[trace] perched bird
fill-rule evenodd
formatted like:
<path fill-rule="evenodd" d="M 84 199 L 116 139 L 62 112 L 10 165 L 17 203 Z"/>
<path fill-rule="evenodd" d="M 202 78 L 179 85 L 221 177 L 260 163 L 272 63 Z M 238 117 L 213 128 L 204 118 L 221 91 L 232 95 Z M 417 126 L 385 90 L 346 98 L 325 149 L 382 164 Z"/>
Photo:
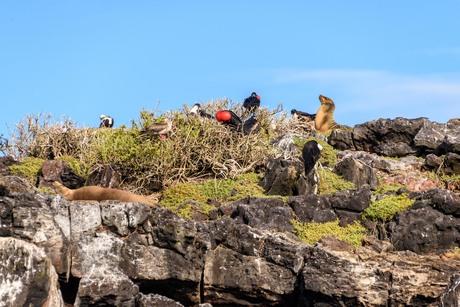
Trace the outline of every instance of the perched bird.
<path fill-rule="evenodd" d="M 230 110 L 221 110 L 216 113 L 216 119 L 220 122 L 224 124 L 238 129 L 242 123 L 241 119 L 232 111 Z"/>
<path fill-rule="evenodd" d="M 259 123 L 255 117 L 253 116 L 252 116 L 244 122 L 243 127 L 243 132 L 245 135 L 249 135 L 253 133 L 257 133 L 259 130 Z"/>
<path fill-rule="evenodd" d="M 337 127 L 338 125 L 334 120 L 334 116 L 335 106 L 334 102 L 329 98 L 319 94 L 319 98 L 321 105 L 318 110 L 316 114 L 315 121 L 315 129 L 322 133 L 326 132 Z"/>
<path fill-rule="evenodd" d="M 195 103 L 197 104 L 193 104 L 195 105 L 190 109 L 189 114 L 198 115 L 198 114 L 201 109 L 201 105 L 199 103 Z"/>
<path fill-rule="evenodd" d="M 252 92 L 251 96 L 245 99 L 243 103 L 243 107 L 249 111 L 251 113 L 253 113 L 259 108 L 260 104 L 260 96 L 255 93 L 257 92 Z"/>
<path fill-rule="evenodd" d="M 314 168 L 321 155 L 321 151 L 323 148 L 318 142 L 314 140 L 309 140 L 304 146 L 302 150 L 302 157 L 304 161 L 305 171 L 305 175 L 308 176 L 308 175 Z"/>
<path fill-rule="evenodd" d="M 213 116 L 212 115 L 207 113 L 201 109 L 201 105 L 198 103 L 197 103 L 190 109 L 189 113 L 194 115 L 198 115 L 202 117 L 209 118 L 213 118 Z"/>
<path fill-rule="evenodd" d="M 299 117 L 299 116 L 308 118 L 309 120 L 313 121 L 315 120 L 316 114 L 312 114 L 301 111 L 295 110 L 297 109 L 292 109 L 291 111 L 291 115 L 295 118 Z"/>
<path fill-rule="evenodd" d="M 153 124 L 151 125 L 141 132 L 142 135 L 150 135 L 154 134 L 155 135 L 159 135 L 161 139 L 165 139 L 168 132 L 171 131 L 173 124 L 172 120 L 168 119 L 165 119 L 165 122 L 160 124 Z"/>
<path fill-rule="evenodd" d="M 100 124 L 99 128 L 104 128 L 102 127 L 108 128 L 112 128 L 114 123 L 114 119 L 109 116 L 103 115 L 104 114 L 100 115 Z"/>

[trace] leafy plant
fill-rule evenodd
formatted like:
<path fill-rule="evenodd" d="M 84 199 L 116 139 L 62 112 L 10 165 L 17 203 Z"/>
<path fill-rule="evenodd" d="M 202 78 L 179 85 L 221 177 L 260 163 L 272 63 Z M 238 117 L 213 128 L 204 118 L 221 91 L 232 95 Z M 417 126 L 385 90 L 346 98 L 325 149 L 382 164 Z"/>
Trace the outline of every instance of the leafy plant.
<path fill-rule="evenodd" d="M 404 185 L 396 183 L 390 184 L 382 184 L 384 183 L 380 184 L 374 192 L 373 194 L 375 195 L 388 194 L 391 192 L 395 192 L 404 187 Z M 379 182 L 382 182 L 382 180 L 379 180 Z"/>
<path fill-rule="evenodd" d="M 260 180 L 260 175 L 253 173 L 249 173 L 240 176 L 235 179 L 217 179 L 198 182 L 191 182 L 178 184 L 167 188 L 162 192 L 161 200 L 160 201 L 161 205 L 177 212 L 181 209 L 183 215 L 187 216 L 187 212 L 180 208 L 180 205 L 188 201 L 193 201 L 201 203 L 204 212 L 209 212 L 209 207 L 206 207 L 206 203 L 210 199 L 220 202 L 227 202 L 250 196 L 264 197 L 264 190 L 257 184 Z"/>
<path fill-rule="evenodd" d="M 9 167 L 12 174 L 24 177 L 30 183 L 35 186 L 37 179 L 42 167 L 44 160 L 40 158 L 28 157 L 23 160 L 21 164 L 14 164 Z"/>
<path fill-rule="evenodd" d="M 17 125 L 8 147 L 2 146 L 8 155 L 11 155 L 20 161 L 28 157 L 44 159 L 59 159 L 68 161 L 77 173 L 86 177 L 91 169 L 97 168 L 100 164 L 113 164 L 120 172 L 124 188 L 141 193 L 149 193 L 179 183 L 207 178 L 234 179 L 241 175 L 262 167 L 269 158 L 275 155 L 275 149 L 271 144 L 272 124 L 277 121 L 282 122 L 284 118 L 277 118 L 281 109 L 273 111 L 260 107 L 257 118 L 259 122 L 260 130 L 258 134 L 248 136 L 220 124 L 217 120 L 188 115 L 186 106 L 184 111 L 174 111 L 156 116 L 155 112 L 142 110 L 138 121 L 133 121 L 131 128 L 122 127 L 110 129 L 84 128 L 77 128 L 74 122 L 66 118 L 54 122 L 51 116 L 42 114 L 28 116 Z M 157 135 L 147 136 L 140 132 L 150 124 L 164 121 L 166 117 L 172 119 L 175 127 L 166 140 L 161 140 Z M 242 106 L 227 99 L 222 99 L 206 104 L 202 104 L 202 108 L 212 114 L 221 109 L 232 109 L 243 118 L 248 116 Z"/>
<path fill-rule="evenodd" d="M 447 174 L 441 171 L 437 173 L 433 172 L 428 172 L 428 177 L 441 183 L 445 188 L 453 190 L 458 190 L 460 186 L 460 175 L 456 174 Z"/>
<path fill-rule="evenodd" d="M 291 220 L 291 222 L 294 227 L 294 233 L 303 241 L 307 243 L 312 245 L 314 244 L 324 237 L 332 235 L 351 244 L 352 245 L 357 247 L 362 245 L 361 241 L 362 237 L 367 234 L 367 230 L 357 221 L 344 227 L 339 226 L 339 220 L 333 221 L 334 222 L 318 223 L 313 222 L 311 223 L 302 223 L 296 220 Z"/>
<path fill-rule="evenodd" d="M 408 208 L 414 204 L 414 200 L 409 199 L 407 194 L 402 194 L 398 195 L 389 195 L 378 200 L 372 202 L 370 206 L 364 211 L 363 218 L 368 219 L 375 221 L 390 221 L 394 217 L 396 213 L 404 210 Z"/>
<path fill-rule="evenodd" d="M 331 194 L 338 191 L 342 190 L 346 190 L 355 189 L 355 184 L 351 182 L 346 180 L 342 177 L 329 170 L 325 168 L 318 168 L 318 173 L 320 178 L 319 182 L 318 191 L 319 194 Z"/>
<path fill-rule="evenodd" d="M 89 169 L 88 165 L 87 165 L 83 162 L 82 162 L 75 158 L 70 156 L 64 156 L 60 157 L 60 160 L 67 162 L 69 166 L 75 174 L 76 174 L 85 179 L 88 177 Z"/>

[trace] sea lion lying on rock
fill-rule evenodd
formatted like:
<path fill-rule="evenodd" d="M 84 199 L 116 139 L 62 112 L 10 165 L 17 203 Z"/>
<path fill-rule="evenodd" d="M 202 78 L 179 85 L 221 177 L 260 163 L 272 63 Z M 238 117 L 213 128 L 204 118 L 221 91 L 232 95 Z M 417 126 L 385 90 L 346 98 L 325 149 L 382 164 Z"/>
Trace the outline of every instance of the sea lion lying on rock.
<path fill-rule="evenodd" d="M 77 200 L 95 200 L 99 201 L 106 200 L 117 200 L 125 202 L 138 203 L 146 204 L 151 207 L 157 207 L 157 204 L 143 196 L 126 191 L 122 190 L 102 187 L 96 186 L 87 186 L 76 189 L 70 189 L 58 182 L 54 180 L 53 184 L 57 192 L 65 197 L 68 201 Z"/>

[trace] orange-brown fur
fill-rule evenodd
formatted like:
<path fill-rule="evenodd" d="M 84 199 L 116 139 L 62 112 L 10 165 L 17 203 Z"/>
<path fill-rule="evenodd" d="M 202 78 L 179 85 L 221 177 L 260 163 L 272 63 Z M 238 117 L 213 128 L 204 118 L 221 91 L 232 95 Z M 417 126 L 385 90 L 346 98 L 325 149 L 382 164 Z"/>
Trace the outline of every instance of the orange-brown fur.
<path fill-rule="evenodd" d="M 443 254 L 440 257 L 445 260 L 454 259 L 460 260 L 460 253 L 457 253 L 447 252 Z"/>
<path fill-rule="evenodd" d="M 321 105 L 318 110 L 316 114 L 315 121 L 315 129 L 323 133 L 327 132 L 329 130 L 334 129 L 337 125 L 334 119 L 334 115 L 335 105 L 333 101 L 329 98 L 322 95 L 320 95 L 319 98 Z"/>
<path fill-rule="evenodd" d="M 135 194 L 127 191 L 116 189 L 102 187 L 96 186 L 87 186 L 77 189 L 70 189 L 58 182 L 56 180 L 53 184 L 58 193 L 64 196 L 68 200 L 94 200 L 98 201 L 107 200 L 117 200 L 126 202 L 141 203 L 146 204 L 152 207 L 158 207 L 154 203 L 145 197 L 141 195 Z"/>

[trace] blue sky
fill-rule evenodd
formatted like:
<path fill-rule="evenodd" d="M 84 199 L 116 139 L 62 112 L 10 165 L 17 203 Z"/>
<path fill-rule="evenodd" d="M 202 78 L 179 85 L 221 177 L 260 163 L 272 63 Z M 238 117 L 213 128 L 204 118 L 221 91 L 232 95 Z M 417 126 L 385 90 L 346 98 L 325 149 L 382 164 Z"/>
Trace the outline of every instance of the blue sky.
<path fill-rule="evenodd" d="M 397 0 L 377 1 L 362 0 L 286 1 L 119 1 L 115 0 L 81 1 L 1 1 L 0 2 L 0 132 L 6 136 L 16 123 L 29 114 L 50 113 L 56 118 L 69 117 L 83 127 L 98 127 L 100 114 L 110 114 L 115 120 L 115 126 L 128 125 L 144 109 L 159 113 L 226 97 L 238 103 L 255 91 L 261 96 L 262 105 L 273 108 L 280 104 L 288 111 L 294 108 L 315 114 L 319 105 L 318 94 L 324 94 L 336 102 L 335 120 L 342 124 L 353 125 L 380 118 L 404 117 L 409 118 L 424 117 L 440 122 L 460 116 L 460 0 L 429 1 Z"/>

